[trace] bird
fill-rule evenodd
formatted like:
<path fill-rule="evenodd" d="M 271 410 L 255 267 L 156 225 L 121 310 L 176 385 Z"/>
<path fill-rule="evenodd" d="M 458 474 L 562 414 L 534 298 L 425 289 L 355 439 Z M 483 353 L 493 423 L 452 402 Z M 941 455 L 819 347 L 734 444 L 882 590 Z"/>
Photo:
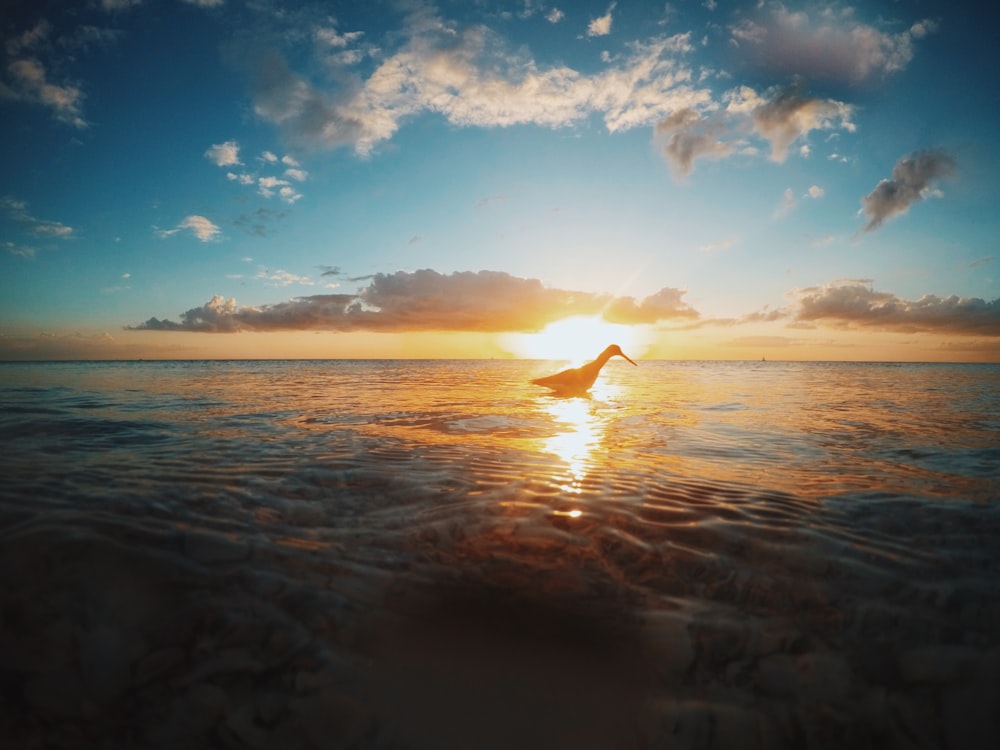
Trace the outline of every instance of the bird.
<path fill-rule="evenodd" d="M 533 384 L 547 387 L 562 395 L 582 394 L 588 391 L 596 380 L 601 370 L 611 357 L 619 355 L 635 366 L 638 365 L 626 355 L 616 343 L 607 347 L 596 359 L 580 367 L 567 369 L 552 375 L 531 380 Z"/>

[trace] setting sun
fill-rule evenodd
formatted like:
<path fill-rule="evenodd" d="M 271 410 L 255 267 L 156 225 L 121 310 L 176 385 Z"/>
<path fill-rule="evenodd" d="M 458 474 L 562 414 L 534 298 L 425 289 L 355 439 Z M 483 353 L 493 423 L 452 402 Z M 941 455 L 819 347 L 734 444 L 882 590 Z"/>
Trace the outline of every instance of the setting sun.
<path fill-rule="evenodd" d="M 566 360 L 576 365 L 592 360 L 607 344 L 616 343 L 631 356 L 633 351 L 640 356 L 645 348 L 639 329 L 633 326 L 610 323 L 598 316 L 575 316 L 551 323 L 536 334 L 506 334 L 500 344 L 518 357 L 534 359 Z"/>

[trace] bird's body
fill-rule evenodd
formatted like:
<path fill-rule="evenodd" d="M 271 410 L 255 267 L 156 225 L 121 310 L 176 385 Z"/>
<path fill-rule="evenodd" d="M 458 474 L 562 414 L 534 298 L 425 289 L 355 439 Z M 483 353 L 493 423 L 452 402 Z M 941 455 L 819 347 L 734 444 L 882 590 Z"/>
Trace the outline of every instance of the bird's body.
<path fill-rule="evenodd" d="M 595 360 L 577 368 L 570 368 L 549 376 L 533 379 L 532 383 L 550 388 L 561 394 L 578 394 L 587 392 L 596 380 L 601 370 L 610 358 L 614 356 L 621 356 L 633 365 L 637 364 L 624 354 L 618 345 L 613 344 L 607 347 Z"/>

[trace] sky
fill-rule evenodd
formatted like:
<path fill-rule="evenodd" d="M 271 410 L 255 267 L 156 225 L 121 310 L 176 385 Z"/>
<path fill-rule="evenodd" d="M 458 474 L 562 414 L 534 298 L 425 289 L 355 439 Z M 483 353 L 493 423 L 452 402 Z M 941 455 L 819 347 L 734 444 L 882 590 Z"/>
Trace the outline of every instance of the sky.
<path fill-rule="evenodd" d="M 289 3 L 275 0 L 13 0 L 0 9 L 0 359 L 435 357 L 589 358 L 614 341 L 633 358 L 951 361 L 1000 361 L 1000 167 L 996 99 L 1000 83 L 989 4 L 970 0 L 886 0 L 850 3 L 701 0 L 694 2 L 495 0 Z"/>

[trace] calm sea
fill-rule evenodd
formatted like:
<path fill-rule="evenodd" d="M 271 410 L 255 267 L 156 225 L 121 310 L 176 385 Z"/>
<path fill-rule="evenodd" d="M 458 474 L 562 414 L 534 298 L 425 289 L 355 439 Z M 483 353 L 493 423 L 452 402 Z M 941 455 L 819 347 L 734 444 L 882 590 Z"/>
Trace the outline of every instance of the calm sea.
<path fill-rule="evenodd" d="M 494 748 L 994 748 L 1000 737 L 1000 365 L 650 362 L 608 364 L 588 398 L 556 398 L 527 381 L 561 365 L 529 360 L 0 363 L 0 733 L 19 746 L 83 747 Z"/>

